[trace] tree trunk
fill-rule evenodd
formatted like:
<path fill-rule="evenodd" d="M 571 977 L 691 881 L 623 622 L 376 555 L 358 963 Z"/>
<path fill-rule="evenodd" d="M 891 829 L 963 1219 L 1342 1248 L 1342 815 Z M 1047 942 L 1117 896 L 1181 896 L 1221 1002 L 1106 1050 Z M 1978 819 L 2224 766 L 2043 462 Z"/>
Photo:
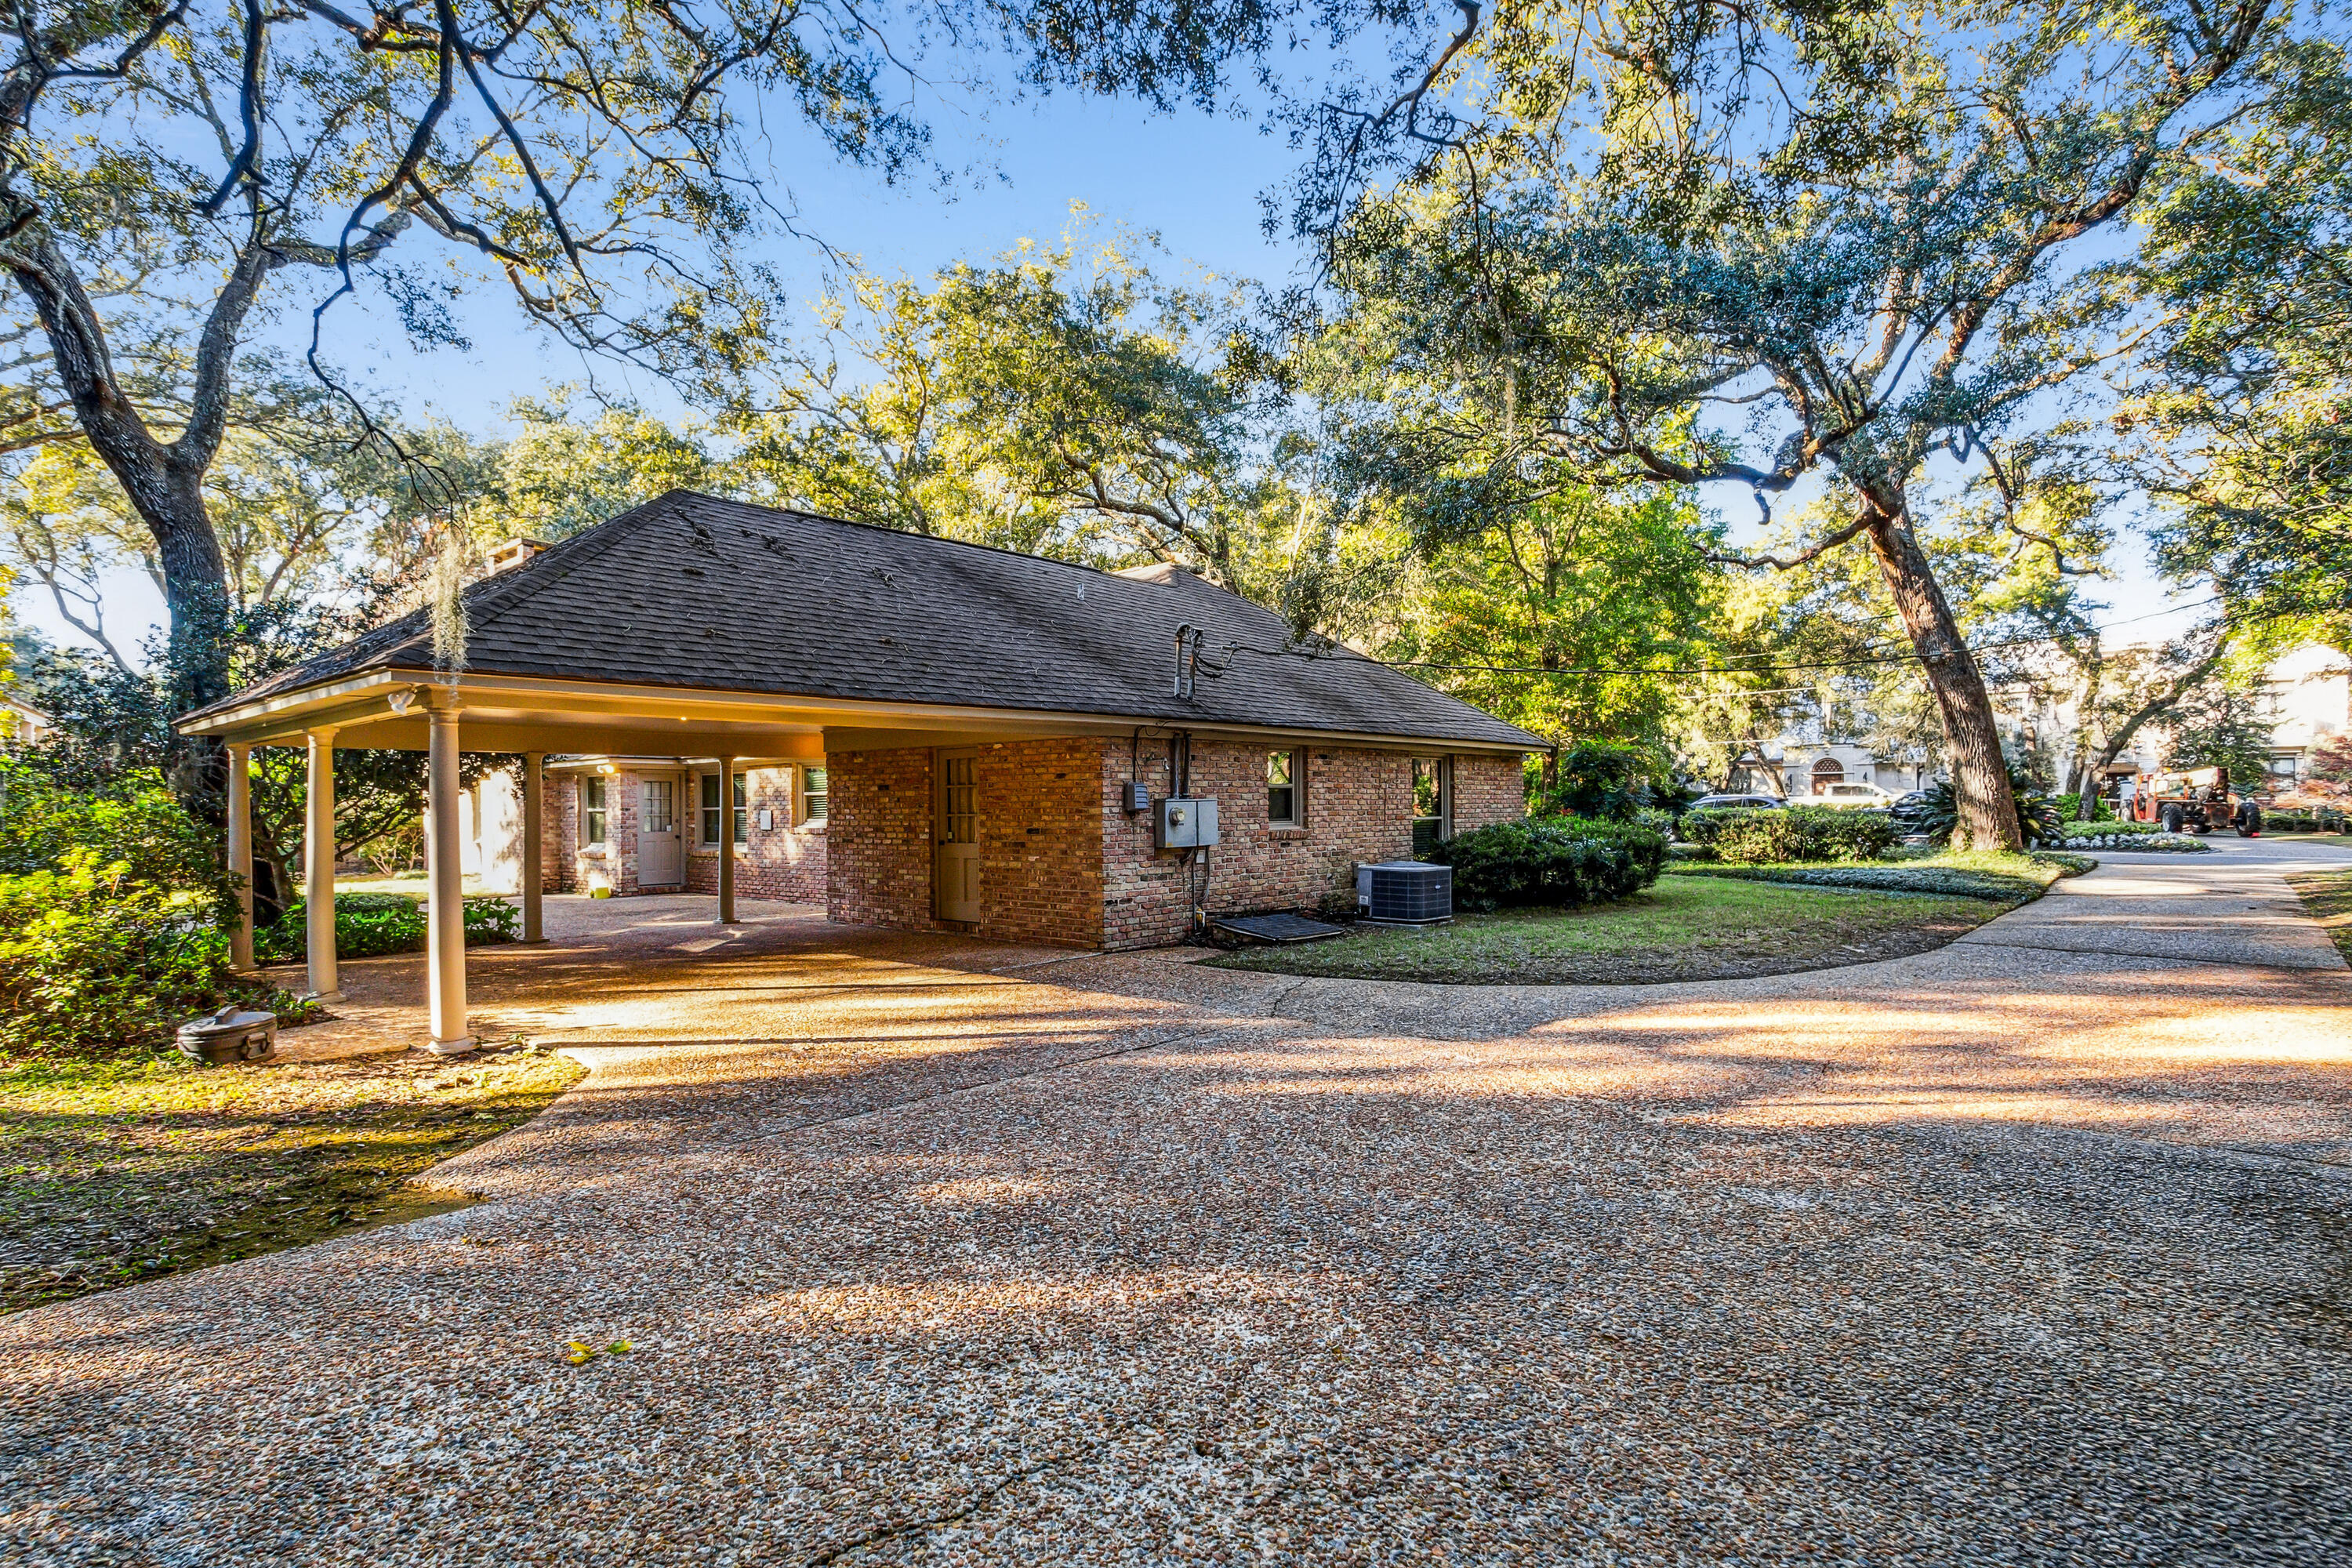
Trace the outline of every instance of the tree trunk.
<path fill-rule="evenodd" d="M 229 689 L 225 562 L 201 489 L 226 415 L 226 365 L 262 268 L 242 257 L 206 324 L 190 427 L 170 447 L 157 441 L 118 379 L 100 322 L 69 261 L 52 237 L 37 233 L 19 240 L 7 268 L 35 309 L 79 426 L 156 541 L 169 618 L 168 695 L 173 715 L 226 696 Z M 166 773 L 174 795 L 199 820 L 225 828 L 226 752 L 218 741 L 174 735 L 166 746 Z"/>
<path fill-rule="evenodd" d="M 2022 837 L 1988 689 L 1898 497 L 1884 498 L 1864 491 L 1865 534 L 1924 668 L 1938 710 L 1958 813 L 1953 843 L 1959 847 L 2019 849 Z"/>

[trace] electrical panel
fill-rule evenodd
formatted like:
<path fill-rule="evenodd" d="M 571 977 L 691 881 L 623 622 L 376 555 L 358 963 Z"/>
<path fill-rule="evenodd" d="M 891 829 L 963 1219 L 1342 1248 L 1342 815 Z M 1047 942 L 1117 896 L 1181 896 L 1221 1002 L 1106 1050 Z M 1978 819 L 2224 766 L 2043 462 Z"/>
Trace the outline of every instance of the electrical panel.
<path fill-rule="evenodd" d="M 1155 847 L 1161 849 L 1211 847 L 1219 843 L 1217 802 L 1214 798 L 1169 797 L 1157 801 L 1154 822 Z"/>

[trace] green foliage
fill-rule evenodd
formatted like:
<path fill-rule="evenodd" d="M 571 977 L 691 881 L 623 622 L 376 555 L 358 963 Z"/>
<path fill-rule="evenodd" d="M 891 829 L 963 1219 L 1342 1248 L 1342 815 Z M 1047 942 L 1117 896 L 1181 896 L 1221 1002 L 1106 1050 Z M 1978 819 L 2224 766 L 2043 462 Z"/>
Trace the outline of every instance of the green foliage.
<path fill-rule="evenodd" d="M 1665 861 L 1666 840 L 1663 834 L 1633 824 L 1564 817 L 1502 823 L 1460 834 L 1438 846 L 1432 858 L 1454 868 L 1454 896 L 1458 908 L 1479 911 L 1524 907 L 1570 907 L 1623 898 L 1654 882 Z"/>
<path fill-rule="evenodd" d="M 1725 877 L 1775 883 L 1859 889 L 1927 893 L 2017 902 L 2041 897 L 2044 884 L 2032 878 L 1943 867 L 1921 866 L 1790 867 L 1740 865 L 1677 867 L 1675 875 Z"/>
<path fill-rule="evenodd" d="M 468 946 L 502 943 L 520 940 L 521 911 L 517 906 L 497 898 L 468 899 L 463 907 L 466 942 Z"/>
<path fill-rule="evenodd" d="M 2241 619 L 2273 635 L 2342 638 L 2352 626 L 2352 75 L 2339 28 L 2287 32 L 2251 77 L 2241 114 L 2201 136 L 2200 156 L 2159 166 L 2159 195 L 2127 275 L 2157 328 L 2147 356 L 2158 374 L 2139 378 L 2117 426 L 2137 444 L 2137 467 L 2149 491 L 2170 513 L 2158 531 L 2158 564 L 2181 579 L 2211 574 Z"/>
<path fill-rule="evenodd" d="M 196 918 L 220 925 L 234 917 L 235 893 L 215 856 L 213 832 L 189 816 L 152 770 L 133 771 L 112 784 L 89 790 L 68 789 L 47 771 L 17 758 L 0 758 L 0 874 L 24 875 L 63 868 L 68 856 L 84 850 L 101 867 L 121 866 L 126 881 L 161 893 L 187 895 Z"/>
<path fill-rule="evenodd" d="M 2252 694 L 2212 682 L 2183 701 L 2172 721 L 2170 742 L 2164 758 L 2166 767 L 2183 770 L 2212 766 L 2223 766 L 2235 788 L 2260 787 L 2267 779 L 2273 725 Z"/>
<path fill-rule="evenodd" d="M 2023 770 L 2011 763 L 2008 768 L 2012 809 L 2016 812 L 2023 844 L 2030 847 L 2055 845 L 2063 839 L 2064 830 L 2059 801 L 2032 788 Z M 1930 784 L 1924 793 L 1926 798 L 1906 810 L 1906 822 L 1912 831 L 1925 834 L 1933 844 L 1948 845 L 1958 828 L 1959 802 L 1948 780 Z"/>
<path fill-rule="evenodd" d="M 1882 858 L 1893 849 L 1900 837 L 1887 812 L 1807 805 L 1761 809 L 1711 809 L 1685 814 L 1679 827 L 1685 840 L 1711 851 L 1717 859 L 1733 864 L 1766 864 L 1824 860 L 1869 860 Z"/>
<path fill-rule="evenodd" d="M 335 900 L 338 957 L 349 959 L 424 950 L 430 924 L 420 900 L 402 893 L 338 893 Z M 468 898 L 462 906 L 467 946 L 510 942 L 520 937 L 520 910 L 501 898 Z M 257 932 L 256 957 L 262 963 L 291 963 L 308 958 L 307 907 L 299 901 L 289 907 L 279 921 Z"/>
<path fill-rule="evenodd" d="M 170 889 L 132 877 L 128 862 L 102 863 L 94 848 L 77 847 L 65 851 L 60 868 L 0 876 L 0 1053 L 28 1056 L 136 1048 L 158 1044 L 183 1022 L 217 1005 L 229 984 L 227 937 L 214 924 L 212 901 L 202 889 Z"/>
<path fill-rule="evenodd" d="M 1559 754 L 1556 784 L 1537 804 L 1538 814 L 1618 821 L 1633 821 L 1640 805 L 1639 780 L 1648 759 L 1633 748 L 1597 742 L 1581 742 L 1563 748 Z"/>
<path fill-rule="evenodd" d="M 1157 277 L 1140 241 L 1023 245 L 989 266 L 956 265 L 926 280 L 859 276 L 822 310 L 827 333 L 820 344 L 770 367 L 777 381 L 724 426 L 741 445 L 728 471 L 740 488 L 791 500 L 852 521 L 1110 565 L 1167 560 L 1270 604 L 1282 600 L 1304 539 L 1318 536 L 1300 497 L 1279 481 L 1277 455 L 1252 440 L 1245 392 L 1214 373 L 1216 350 L 1238 329 L 1239 298 L 1229 286 L 1187 287 Z"/>
<path fill-rule="evenodd" d="M 2091 821 L 2063 820 L 2061 825 L 2060 842 L 2069 843 L 2078 839 L 2127 837 L 2160 833 L 2162 829 L 2158 824 L 2116 819 L 2111 815 Z"/>

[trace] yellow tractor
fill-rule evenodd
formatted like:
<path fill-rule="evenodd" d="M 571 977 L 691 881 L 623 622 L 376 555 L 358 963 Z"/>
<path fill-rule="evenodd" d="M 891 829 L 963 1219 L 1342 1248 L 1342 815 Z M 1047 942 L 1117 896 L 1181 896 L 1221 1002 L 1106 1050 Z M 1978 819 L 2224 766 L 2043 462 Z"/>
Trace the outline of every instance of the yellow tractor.
<path fill-rule="evenodd" d="M 2259 837 L 2262 822 L 2261 807 L 2252 800 L 2233 796 L 2227 769 L 2214 766 L 2184 771 L 2145 773 L 2135 775 L 2117 814 L 2134 821 L 2158 824 L 2166 832 L 2204 834 L 2226 826 L 2234 827 L 2240 837 Z"/>

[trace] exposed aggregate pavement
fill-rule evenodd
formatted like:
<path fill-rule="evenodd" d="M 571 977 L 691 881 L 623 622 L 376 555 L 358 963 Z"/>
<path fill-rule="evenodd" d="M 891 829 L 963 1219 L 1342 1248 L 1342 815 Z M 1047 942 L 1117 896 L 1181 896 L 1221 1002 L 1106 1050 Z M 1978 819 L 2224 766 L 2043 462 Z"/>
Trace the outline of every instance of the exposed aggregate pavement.
<path fill-rule="evenodd" d="M 1444 988 L 1207 972 L 1164 955 L 1088 957 L 838 929 L 783 909 L 730 936 L 694 924 L 691 901 L 561 913 L 574 934 L 551 949 L 477 958 L 481 1016 L 575 1050 L 595 1069 L 553 1112 L 434 1176 L 488 1196 L 478 1208 L 0 1320 L 0 1559 L 37 1563 L 2330 1563 L 2352 1551 L 2352 976 L 2315 954 L 2271 886 L 2301 848 L 2252 845 L 2160 866 L 2118 862 L 1939 952 L 1809 975 L 1654 988 Z M 414 963 L 350 965 L 353 1028 L 399 1026 Z M 633 1347 L 567 1365 L 569 1341 Z"/>

